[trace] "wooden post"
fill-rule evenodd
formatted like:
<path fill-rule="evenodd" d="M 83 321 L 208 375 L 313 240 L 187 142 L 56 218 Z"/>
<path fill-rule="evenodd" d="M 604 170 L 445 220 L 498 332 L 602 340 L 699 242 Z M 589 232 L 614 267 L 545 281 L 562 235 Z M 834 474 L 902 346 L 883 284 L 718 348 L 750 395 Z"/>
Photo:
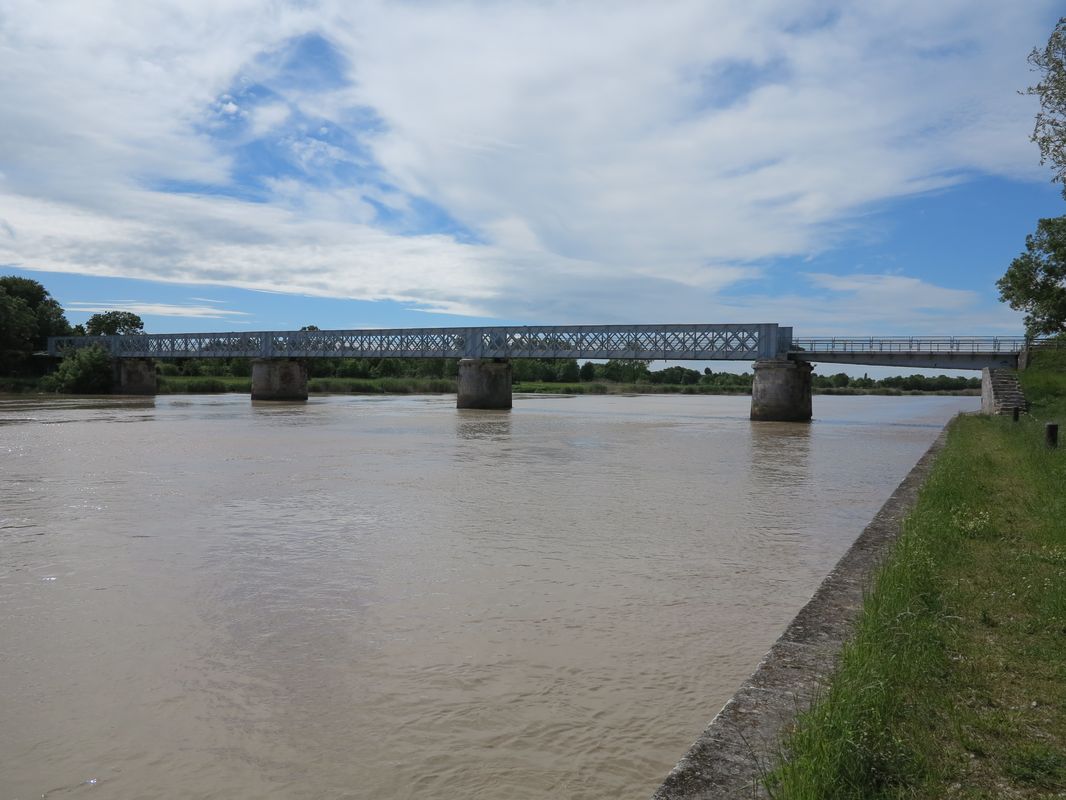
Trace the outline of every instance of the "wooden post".
<path fill-rule="evenodd" d="M 1045 428 L 1045 442 L 1048 448 L 1056 448 L 1058 444 L 1058 423 L 1046 423 Z"/>
<path fill-rule="evenodd" d="M 1013 409 L 1012 416 L 1013 422 L 1018 422 L 1020 415 L 1020 409 L 1016 405 Z"/>

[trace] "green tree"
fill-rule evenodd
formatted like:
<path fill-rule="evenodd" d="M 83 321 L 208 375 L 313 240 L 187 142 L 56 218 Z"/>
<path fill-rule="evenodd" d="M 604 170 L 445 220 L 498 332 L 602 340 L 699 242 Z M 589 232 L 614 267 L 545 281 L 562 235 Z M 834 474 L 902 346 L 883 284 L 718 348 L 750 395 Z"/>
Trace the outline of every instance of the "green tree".
<path fill-rule="evenodd" d="M 41 386 L 47 390 L 68 393 L 91 394 L 105 394 L 111 391 L 113 379 L 113 365 L 109 354 L 101 347 L 95 345 L 91 347 L 79 348 L 67 352 L 59 366 L 53 374 L 42 379 Z"/>
<path fill-rule="evenodd" d="M 1026 94 L 1039 96 L 1040 106 L 1031 140 L 1038 145 L 1041 155 L 1041 164 L 1050 163 L 1054 171 L 1054 180 L 1066 184 L 1066 16 L 1059 19 L 1044 49 L 1036 48 L 1030 53 L 1028 60 L 1041 75 L 1041 80 L 1026 89 Z"/>
<path fill-rule="evenodd" d="M 11 374 L 21 369 L 31 354 L 37 329 L 36 317 L 22 298 L 9 295 L 3 286 L 0 286 L 0 374 Z"/>
<path fill-rule="evenodd" d="M 1 276 L 0 287 L 8 296 L 22 301 L 35 318 L 35 329 L 32 342 L 28 349 L 42 349 L 46 347 L 48 337 L 71 335 L 72 329 L 59 303 L 53 298 L 42 284 L 34 280 L 16 276 Z"/>
<path fill-rule="evenodd" d="M 580 371 L 576 359 L 566 359 L 558 361 L 557 368 L 557 377 L 558 381 L 568 383 L 578 382 L 580 379 Z"/>
<path fill-rule="evenodd" d="M 596 374 L 596 365 L 589 361 L 586 361 L 581 367 L 579 372 L 580 380 L 586 382 L 595 380 Z"/>
<path fill-rule="evenodd" d="M 611 359 L 604 365 L 603 376 L 608 380 L 616 382 L 633 383 L 643 380 L 648 380 L 649 372 L 648 368 L 649 360 L 626 359 Z"/>
<path fill-rule="evenodd" d="M 997 281 L 1001 300 L 1009 303 L 1012 309 L 1025 311 L 1026 334 L 1033 336 L 1054 334 L 1066 331 L 1066 216 L 1039 220 L 1036 233 L 1026 237 L 1026 251 L 1013 260 L 1004 276 Z"/>
<path fill-rule="evenodd" d="M 92 315 L 86 323 L 87 334 L 91 336 L 110 335 L 128 335 L 142 333 L 144 329 L 144 323 L 137 314 L 126 311 L 108 311 Z"/>

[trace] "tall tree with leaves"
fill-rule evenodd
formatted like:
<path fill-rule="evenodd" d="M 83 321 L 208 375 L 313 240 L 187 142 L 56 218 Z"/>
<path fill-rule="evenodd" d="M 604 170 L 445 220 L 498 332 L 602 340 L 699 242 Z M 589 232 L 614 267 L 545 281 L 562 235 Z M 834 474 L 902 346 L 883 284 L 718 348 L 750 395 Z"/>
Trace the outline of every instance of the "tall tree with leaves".
<path fill-rule="evenodd" d="M 125 311 L 108 311 L 95 314 L 88 319 L 86 325 L 86 331 L 89 336 L 108 335 L 129 335 L 143 333 L 144 325 L 138 314 Z"/>
<path fill-rule="evenodd" d="M 0 375 L 26 372 L 33 373 L 43 368 L 43 363 L 36 363 L 31 357 L 33 351 L 44 349 L 49 336 L 69 335 L 71 328 L 60 305 L 38 281 L 17 276 L 0 276 Z"/>
<path fill-rule="evenodd" d="M 1054 172 L 1054 180 L 1064 184 L 1064 195 L 1066 195 L 1066 17 L 1062 17 L 1057 23 L 1044 49 L 1036 48 L 1030 53 L 1029 61 L 1042 78 L 1034 85 L 1029 87 L 1025 93 L 1039 97 L 1040 106 L 1031 140 L 1037 144 L 1040 150 L 1042 164 L 1050 163 Z"/>
<path fill-rule="evenodd" d="M 1024 311 L 1027 335 L 1036 336 L 1066 332 L 1066 216 L 1039 220 L 1036 233 L 1026 237 L 1026 251 L 1013 260 L 1006 273 L 997 283 L 1000 293 L 1000 299 L 1010 304 L 1011 308 Z"/>
<path fill-rule="evenodd" d="M 1066 216 L 1039 220 L 1036 232 L 1026 237 L 1026 251 L 1013 260 L 1004 276 L 997 281 L 1001 300 L 1009 303 L 1013 309 L 1024 311 L 1027 336 L 1037 336 L 1066 332 Z M 1044 48 L 1033 48 L 1028 61 L 1040 75 L 1040 80 L 1026 90 L 1027 94 L 1038 96 L 1040 103 L 1031 140 L 1039 146 L 1042 164 L 1050 164 L 1053 170 L 1053 180 L 1064 184 L 1063 192 L 1066 197 L 1066 17 L 1060 18 Z"/>
<path fill-rule="evenodd" d="M 65 316 L 63 309 L 42 284 L 34 280 L 17 276 L 1 276 L 0 281 L 0 289 L 4 290 L 8 296 L 22 301 L 35 318 L 35 328 L 32 347 L 42 349 L 46 346 L 48 337 L 69 335 L 72 329 Z"/>

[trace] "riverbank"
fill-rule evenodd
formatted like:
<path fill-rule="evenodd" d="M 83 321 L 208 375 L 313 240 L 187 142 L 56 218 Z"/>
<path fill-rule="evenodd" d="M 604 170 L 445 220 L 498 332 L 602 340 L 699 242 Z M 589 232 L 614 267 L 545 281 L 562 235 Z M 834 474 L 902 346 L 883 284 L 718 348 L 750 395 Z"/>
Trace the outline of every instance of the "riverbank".
<path fill-rule="evenodd" d="M 1048 450 L 1043 446 L 1043 421 L 1066 421 L 1066 366 L 1060 353 L 1041 353 L 1021 376 L 1033 413 L 1017 425 L 1008 418 L 963 416 L 950 425 L 947 441 L 892 552 L 867 596 L 853 638 L 842 650 L 838 669 L 818 703 L 800 718 L 797 729 L 782 746 L 788 758 L 763 780 L 774 798 L 1041 797 L 1066 788 L 1066 608 L 1066 449 Z"/>

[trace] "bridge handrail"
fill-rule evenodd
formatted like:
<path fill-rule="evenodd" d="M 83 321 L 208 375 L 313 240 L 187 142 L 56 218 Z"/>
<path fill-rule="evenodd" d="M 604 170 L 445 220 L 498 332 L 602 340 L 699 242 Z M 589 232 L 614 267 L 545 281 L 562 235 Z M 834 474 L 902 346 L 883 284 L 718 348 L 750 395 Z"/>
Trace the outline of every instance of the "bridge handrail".
<path fill-rule="evenodd" d="M 916 336 L 912 337 L 812 337 L 794 338 L 790 350 L 815 353 L 1019 353 L 1027 347 L 1027 338 L 1022 336 Z M 1029 344 L 1041 344 L 1038 340 Z"/>

